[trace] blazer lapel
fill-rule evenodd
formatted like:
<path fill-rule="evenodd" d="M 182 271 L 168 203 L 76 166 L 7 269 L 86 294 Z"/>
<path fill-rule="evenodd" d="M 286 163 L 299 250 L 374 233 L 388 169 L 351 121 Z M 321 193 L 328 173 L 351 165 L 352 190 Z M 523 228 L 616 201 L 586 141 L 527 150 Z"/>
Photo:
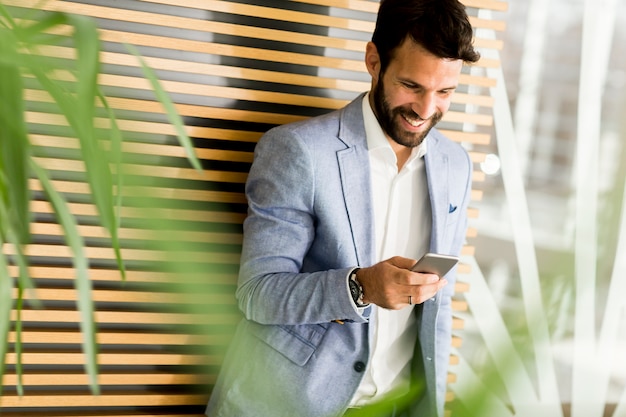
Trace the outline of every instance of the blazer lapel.
<path fill-rule="evenodd" d="M 445 229 L 445 223 L 449 210 L 448 187 L 449 179 L 448 160 L 447 155 L 439 152 L 437 146 L 437 140 L 433 138 L 429 142 L 427 151 L 425 157 L 426 171 L 432 211 L 433 220 L 430 245 L 431 251 L 438 252 L 443 240 Z"/>
<path fill-rule="evenodd" d="M 344 109 L 341 118 L 338 138 L 346 144 L 346 148 L 337 152 L 337 158 L 343 192 L 358 264 L 368 266 L 374 262 L 375 252 L 375 246 L 373 216 L 373 207 L 371 199 L 371 187 L 368 152 L 362 112 L 362 94 Z"/>

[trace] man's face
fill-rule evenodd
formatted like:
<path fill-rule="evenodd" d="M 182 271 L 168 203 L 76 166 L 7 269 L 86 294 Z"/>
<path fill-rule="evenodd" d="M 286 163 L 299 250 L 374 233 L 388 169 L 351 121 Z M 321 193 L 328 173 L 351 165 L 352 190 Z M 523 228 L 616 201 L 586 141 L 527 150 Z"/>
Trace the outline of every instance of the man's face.
<path fill-rule="evenodd" d="M 437 124 L 449 108 L 452 94 L 457 86 L 463 61 L 438 58 L 410 40 L 406 40 L 395 52 L 385 72 L 380 73 L 380 63 L 375 46 L 370 43 L 366 53 L 366 63 L 372 78 L 372 91 L 370 95 L 370 102 L 377 118 L 387 136 L 396 143 L 405 147 L 414 147 L 420 145 L 431 128 Z"/>

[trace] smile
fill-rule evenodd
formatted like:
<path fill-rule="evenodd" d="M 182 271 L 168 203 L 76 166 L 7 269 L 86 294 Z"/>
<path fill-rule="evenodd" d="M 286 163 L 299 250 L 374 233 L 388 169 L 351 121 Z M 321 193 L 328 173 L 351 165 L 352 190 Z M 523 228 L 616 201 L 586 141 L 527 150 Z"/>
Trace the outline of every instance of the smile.
<path fill-rule="evenodd" d="M 422 126 L 427 120 L 428 119 L 423 119 L 419 118 L 415 119 L 413 118 L 409 118 L 407 115 L 403 114 L 401 115 L 403 118 L 403 119 L 412 126 L 417 128 L 418 127 Z"/>

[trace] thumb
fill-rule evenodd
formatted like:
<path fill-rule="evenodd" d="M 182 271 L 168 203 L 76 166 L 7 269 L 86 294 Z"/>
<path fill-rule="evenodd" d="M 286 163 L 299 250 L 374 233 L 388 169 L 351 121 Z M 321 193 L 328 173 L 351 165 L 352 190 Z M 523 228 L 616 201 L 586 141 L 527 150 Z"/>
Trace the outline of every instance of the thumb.
<path fill-rule="evenodd" d="M 398 256 L 396 256 L 391 258 L 386 262 L 388 262 L 392 265 L 398 268 L 405 269 L 410 269 L 415 265 L 417 261 L 415 259 L 402 257 Z"/>

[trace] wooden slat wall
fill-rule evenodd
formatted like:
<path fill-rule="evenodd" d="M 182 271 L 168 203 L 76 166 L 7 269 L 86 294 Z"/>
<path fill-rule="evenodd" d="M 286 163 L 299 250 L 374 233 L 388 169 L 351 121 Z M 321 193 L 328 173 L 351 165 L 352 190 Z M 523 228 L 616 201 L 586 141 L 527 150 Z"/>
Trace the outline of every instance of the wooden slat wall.
<path fill-rule="evenodd" d="M 66 11 L 95 18 L 102 32 L 104 73 L 100 80 L 125 134 L 124 152 L 129 174 L 123 192 L 121 239 L 128 270 L 126 282 L 121 281 L 107 237 L 96 222 L 76 144 L 48 96 L 33 82 L 27 84 L 28 120 L 38 162 L 52 173 L 55 186 L 66 196 L 86 241 L 97 310 L 101 395 L 90 396 L 84 371 L 71 256 L 38 181 L 32 180 L 35 242 L 27 248 L 32 264 L 30 272 L 39 289 L 28 297 L 41 299 L 43 309 L 27 303 L 21 316 L 23 323 L 25 397 L 16 395 L 15 355 L 10 353 L 0 406 L 1 415 L 174 416 L 202 414 L 233 327 L 239 318 L 233 297 L 241 239 L 241 226 L 246 209 L 243 187 L 256 140 L 270 127 L 320 114 L 339 107 L 369 88 L 369 78 L 361 59 L 374 24 L 378 1 L 356 0 L 264 0 L 248 1 L 186 0 L 67 1 L 3 0 L 18 17 L 36 19 L 30 12 Z M 476 164 L 483 160 L 482 146 L 489 144 L 492 100 L 487 91 L 496 81 L 465 71 L 452 107 L 440 126 L 450 137 L 467 145 Z M 137 61 L 122 44 L 136 44 L 175 101 L 205 169 L 201 174 L 191 168 L 146 80 L 142 78 Z M 195 272 L 164 271 L 160 266 L 166 252 L 159 244 L 166 236 L 185 248 L 176 258 Z M 504 10 L 505 2 L 488 0 L 464 0 L 472 17 L 478 9 Z M 71 49 L 50 46 L 40 53 L 65 60 L 72 57 Z M 474 26 L 503 31 L 503 22 L 472 18 Z M 168 230 L 149 230 L 145 218 L 160 219 Z M 485 176 L 476 170 L 473 200 L 481 199 L 480 183 Z M 499 41 L 476 39 L 480 48 L 501 48 Z M 492 68 L 500 63 L 483 58 L 475 67 Z M 59 71 L 58 79 L 72 81 L 71 73 Z M 453 304 L 458 311 L 467 308 L 461 298 Z M 454 329 L 462 329 L 462 320 L 455 319 Z M 463 253 L 472 255 L 474 247 L 467 245 Z M 458 283 L 457 292 L 467 291 L 466 285 Z M 467 273 L 469 266 L 461 264 L 459 273 Z M 469 228 L 469 243 L 477 230 Z M 475 209 L 470 209 L 470 218 L 479 215 Z M 462 338 L 455 336 L 453 343 L 458 346 Z M 141 196 L 150 196 L 149 206 Z M 182 289 L 172 282 L 187 284 Z"/>

